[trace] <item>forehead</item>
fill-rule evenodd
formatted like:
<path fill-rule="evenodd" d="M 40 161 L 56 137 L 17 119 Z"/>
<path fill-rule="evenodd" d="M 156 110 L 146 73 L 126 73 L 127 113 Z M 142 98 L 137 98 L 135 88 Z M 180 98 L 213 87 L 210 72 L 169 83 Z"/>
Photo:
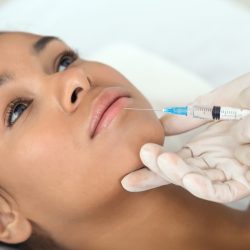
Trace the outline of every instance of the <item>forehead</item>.
<path fill-rule="evenodd" d="M 0 32 L 0 48 L 7 45 L 11 46 L 16 45 L 24 46 L 25 45 L 29 45 L 33 42 L 41 37 L 41 36 L 29 33 L 21 32 Z"/>
<path fill-rule="evenodd" d="M 13 68 L 14 69 L 16 65 L 20 67 L 27 58 L 27 56 L 31 55 L 31 49 L 32 43 L 34 43 L 38 38 L 39 40 L 39 36 L 27 33 L 17 32 L 2 32 L 0 35 L 0 72 L 2 75 L 2 71 L 8 70 Z"/>
<path fill-rule="evenodd" d="M 58 38 L 50 36 L 42 36 L 29 33 L 19 32 L 6 32 L 0 33 L 0 76 L 5 75 L 5 72 L 15 72 L 11 74 L 13 75 L 24 72 L 28 68 L 30 69 L 35 67 L 35 65 L 39 66 L 38 56 L 43 54 L 42 52 L 51 41 L 55 40 L 59 40 Z M 58 43 L 54 43 L 56 44 L 51 47 L 58 47 Z"/>
<path fill-rule="evenodd" d="M 27 33 L 15 32 L 6 32 L 8 33 L 4 33 L 0 34 L 0 55 L 1 53 L 0 62 L 0 67 L 1 69 L 7 66 L 8 62 L 12 63 L 19 60 L 21 61 L 25 59 L 28 55 L 32 55 L 32 45 L 38 38 L 39 40 L 39 36 Z"/>

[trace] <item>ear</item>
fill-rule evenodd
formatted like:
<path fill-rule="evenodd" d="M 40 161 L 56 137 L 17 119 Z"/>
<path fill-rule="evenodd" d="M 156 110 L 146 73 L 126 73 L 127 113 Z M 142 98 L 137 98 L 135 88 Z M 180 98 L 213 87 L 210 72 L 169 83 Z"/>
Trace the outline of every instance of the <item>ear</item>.
<path fill-rule="evenodd" d="M 4 197 L 0 195 L 0 241 L 5 243 L 14 244 L 20 243 L 25 241 L 26 240 L 31 236 L 32 230 L 32 226 L 28 219 L 24 217 L 18 209 L 14 208 L 14 203 L 13 206 Z"/>

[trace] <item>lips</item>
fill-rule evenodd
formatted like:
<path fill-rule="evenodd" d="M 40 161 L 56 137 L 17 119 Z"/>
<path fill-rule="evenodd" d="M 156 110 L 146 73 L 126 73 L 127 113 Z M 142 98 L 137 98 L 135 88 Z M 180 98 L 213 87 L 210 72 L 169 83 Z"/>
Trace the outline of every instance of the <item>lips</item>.
<path fill-rule="evenodd" d="M 95 137 L 96 132 L 99 132 L 103 127 L 107 127 L 108 125 L 114 117 L 125 104 L 126 106 L 126 99 L 130 98 L 130 96 L 128 92 L 118 87 L 111 87 L 104 89 L 94 100 L 91 110 L 91 117 L 89 129 L 89 133 L 91 138 Z"/>

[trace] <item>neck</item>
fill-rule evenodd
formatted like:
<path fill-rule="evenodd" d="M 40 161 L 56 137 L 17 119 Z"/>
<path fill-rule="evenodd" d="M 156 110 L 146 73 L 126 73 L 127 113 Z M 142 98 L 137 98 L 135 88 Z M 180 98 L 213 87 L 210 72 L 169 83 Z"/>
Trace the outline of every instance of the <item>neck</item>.
<path fill-rule="evenodd" d="M 88 233 L 83 235 L 86 229 L 77 228 L 74 234 L 71 228 L 69 235 L 74 235 L 71 242 L 68 237 L 67 241 L 70 245 L 69 250 L 100 250 L 98 249 L 107 250 L 118 249 L 127 250 L 134 249 L 153 250 L 151 249 L 165 250 L 166 248 L 179 250 L 198 249 L 225 249 L 229 250 L 238 249 L 242 250 L 247 249 L 250 243 L 249 224 L 245 224 L 250 218 L 245 218 L 243 213 L 232 210 L 221 205 L 216 204 L 197 199 L 179 188 L 169 185 L 169 186 L 142 193 L 125 193 L 119 197 L 119 201 L 106 209 L 102 215 L 91 218 L 91 224 L 85 224 Z"/>

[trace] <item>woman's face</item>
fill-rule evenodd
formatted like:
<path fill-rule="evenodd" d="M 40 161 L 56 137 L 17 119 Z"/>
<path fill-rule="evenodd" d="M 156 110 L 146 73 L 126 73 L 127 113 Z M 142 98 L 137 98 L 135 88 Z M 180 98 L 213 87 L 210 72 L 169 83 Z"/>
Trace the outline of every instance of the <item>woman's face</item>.
<path fill-rule="evenodd" d="M 106 65 L 77 58 L 69 52 L 70 48 L 59 39 L 44 38 L 40 36 L 22 33 L 7 33 L 0 35 L 0 110 L 1 114 L 0 127 L 0 149 L 1 167 L 0 183 L 5 190 L 16 202 L 23 214 L 41 224 L 52 224 L 55 219 L 67 221 L 77 220 L 83 221 L 101 211 L 118 197 L 121 193 L 125 193 L 121 186 L 120 182 L 123 176 L 132 171 L 142 167 L 139 157 L 140 147 L 147 142 L 163 143 L 164 136 L 162 126 L 153 112 L 135 112 L 121 108 L 109 123 L 105 124 L 99 132 L 92 137 L 90 133 L 90 126 L 94 108 L 101 94 L 116 91 L 121 92 L 130 97 L 121 101 L 123 107 L 151 107 L 144 97 L 127 79 L 114 69 Z"/>

